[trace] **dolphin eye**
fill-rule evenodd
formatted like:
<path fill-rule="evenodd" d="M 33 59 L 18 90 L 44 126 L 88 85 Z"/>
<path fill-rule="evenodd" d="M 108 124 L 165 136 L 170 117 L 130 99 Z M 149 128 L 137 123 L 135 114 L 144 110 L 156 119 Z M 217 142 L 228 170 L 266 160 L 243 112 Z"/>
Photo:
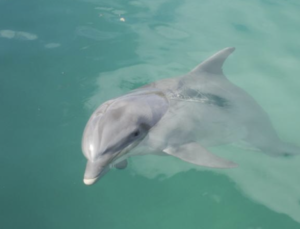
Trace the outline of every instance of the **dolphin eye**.
<path fill-rule="evenodd" d="M 134 132 L 133 135 L 135 137 L 139 136 L 140 133 L 138 129 L 137 131 Z"/>

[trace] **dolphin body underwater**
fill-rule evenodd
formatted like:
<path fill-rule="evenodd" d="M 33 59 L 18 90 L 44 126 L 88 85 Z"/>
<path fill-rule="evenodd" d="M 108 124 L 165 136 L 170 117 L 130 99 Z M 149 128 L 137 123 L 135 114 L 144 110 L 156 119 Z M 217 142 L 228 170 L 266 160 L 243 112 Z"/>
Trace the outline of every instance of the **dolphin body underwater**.
<path fill-rule="evenodd" d="M 236 49 L 231 47 L 223 49 L 203 62 L 190 72 L 180 77 L 160 80 L 132 91 L 126 95 L 107 101 L 94 111 L 85 127 L 82 142 L 82 150 L 87 159 L 87 163 L 83 181 L 87 185 L 93 184 L 111 168 L 115 167 L 121 169 L 127 166 L 127 158 L 133 156 L 147 154 L 170 155 L 197 165 L 215 168 L 229 168 L 236 167 L 235 163 L 212 154 L 206 147 L 232 143 L 240 141 L 249 144 L 253 147 L 271 155 L 284 155 L 297 154 L 300 150 L 295 146 L 282 142 L 277 135 L 265 111 L 257 104 L 253 98 L 240 88 L 232 84 L 223 74 L 222 66 L 226 58 Z"/>

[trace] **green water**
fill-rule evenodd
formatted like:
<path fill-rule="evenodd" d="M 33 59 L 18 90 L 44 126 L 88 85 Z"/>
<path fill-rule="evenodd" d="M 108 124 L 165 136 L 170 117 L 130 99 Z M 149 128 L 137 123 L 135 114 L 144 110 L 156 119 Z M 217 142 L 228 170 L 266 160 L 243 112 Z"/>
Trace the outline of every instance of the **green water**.
<path fill-rule="evenodd" d="M 237 49 L 225 64 L 225 72 L 230 80 L 251 94 L 267 112 L 280 137 L 285 141 L 300 145 L 299 129 L 300 69 L 300 4 L 298 0 L 233 0 L 229 1 L 219 0 L 164 0 L 146 1 L 54 0 L 50 1 L 18 0 L 0 0 L 0 214 L 0 229 L 67 229 L 163 228 L 246 229 L 300 229 L 300 157 L 288 158 L 275 158 L 256 152 L 231 146 L 216 147 L 211 150 L 238 163 L 240 167 L 227 171 L 219 171 L 200 168 L 170 157 L 145 156 L 130 159 L 128 168 L 122 171 L 112 170 L 94 186 L 84 186 L 82 180 L 86 161 L 81 152 L 81 138 L 84 126 L 93 110 L 104 101 L 152 81 L 185 73 L 213 53 L 225 47 L 233 46 Z"/>

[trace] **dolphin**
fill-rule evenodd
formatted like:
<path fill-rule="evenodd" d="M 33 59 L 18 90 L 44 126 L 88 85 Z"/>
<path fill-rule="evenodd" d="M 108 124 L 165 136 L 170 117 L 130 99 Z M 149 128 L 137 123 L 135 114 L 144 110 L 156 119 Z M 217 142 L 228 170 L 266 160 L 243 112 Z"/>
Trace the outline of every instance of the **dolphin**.
<path fill-rule="evenodd" d="M 230 47 L 218 52 L 200 64 L 190 72 L 180 77 L 160 80 L 134 90 L 127 94 L 105 102 L 94 111 L 87 123 L 83 134 L 82 145 L 82 150 L 87 162 L 83 180 L 86 185 L 93 184 L 113 167 L 124 169 L 127 165 L 127 158 L 137 155 L 152 154 L 173 156 L 187 162 L 202 166 L 225 169 L 237 166 L 234 162 L 217 156 L 210 152 L 207 148 L 211 146 L 241 142 L 245 142 L 249 145 L 268 154 L 277 156 L 295 154 L 299 153 L 299 148 L 281 141 L 273 127 L 267 114 L 255 101 L 252 97 L 243 90 L 230 82 L 224 75 L 222 68 L 225 60 L 236 48 Z"/>

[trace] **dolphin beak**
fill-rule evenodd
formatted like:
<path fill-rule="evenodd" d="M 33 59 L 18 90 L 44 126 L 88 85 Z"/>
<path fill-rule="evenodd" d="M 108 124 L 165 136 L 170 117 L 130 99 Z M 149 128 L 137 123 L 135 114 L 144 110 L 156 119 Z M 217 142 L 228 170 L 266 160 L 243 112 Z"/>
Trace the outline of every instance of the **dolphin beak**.
<path fill-rule="evenodd" d="M 99 178 L 91 178 L 93 179 L 84 178 L 83 181 L 85 185 L 91 185 L 95 183 L 98 179 Z"/>
<path fill-rule="evenodd" d="M 85 172 L 83 182 L 87 185 L 91 185 L 93 184 L 100 178 L 108 172 L 109 168 L 108 166 L 103 166 L 102 164 L 104 163 L 100 162 L 94 162 L 88 161 L 87 163 Z"/>

